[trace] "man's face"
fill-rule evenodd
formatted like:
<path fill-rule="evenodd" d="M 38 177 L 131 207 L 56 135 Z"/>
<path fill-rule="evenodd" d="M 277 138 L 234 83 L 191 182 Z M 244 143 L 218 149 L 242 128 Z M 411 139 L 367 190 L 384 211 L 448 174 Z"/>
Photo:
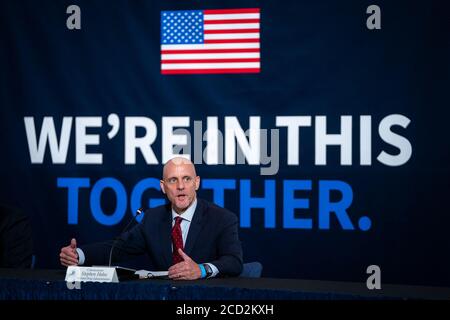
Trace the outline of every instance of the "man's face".
<path fill-rule="evenodd" d="M 161 189 L 167 196 L 172 205 L 172 207 L 176 212 L 181 214 L 183 212 L 192 204 L 196 197 L 196 190 L 198 189 L 200 182 L 200 177 L 196 176 L 195 170 L 193 164 L 189 163 L 180 163 L 168 162 L 164 170 L 163 178 L 160 182 Z"/>

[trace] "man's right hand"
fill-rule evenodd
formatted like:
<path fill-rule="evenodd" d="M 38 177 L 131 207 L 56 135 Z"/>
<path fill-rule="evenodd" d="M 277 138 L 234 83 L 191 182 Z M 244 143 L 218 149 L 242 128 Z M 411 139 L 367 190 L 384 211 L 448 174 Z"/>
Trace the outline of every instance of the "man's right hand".
<path fill-rule="evenodd" d="M 78 259 L 78 254 L 76 248 L 77 248 L 76 239 L 72 239 L 70 245 L 62 248 L 61 250 L 60 257 L 60 261 L 63 266 L 79 265 L 78 264 L 79 260 Z"/>

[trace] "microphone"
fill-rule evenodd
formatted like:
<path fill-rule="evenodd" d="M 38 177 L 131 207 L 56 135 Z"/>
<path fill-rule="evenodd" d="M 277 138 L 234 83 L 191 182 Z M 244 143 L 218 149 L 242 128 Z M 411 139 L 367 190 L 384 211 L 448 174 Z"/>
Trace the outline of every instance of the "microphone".
<path fill-rule="evenodd" d="M 136 215 L 132 218 L 131 218 L 129 222 L 122 232 L 121 234 L 125 232 L 129 227 L 135 218 L 137 218 L 140 214 L 144 213 L 144 208 L 140 207 L 136 212 Z M 110 250 L 109 261 L 108 267 L 111 267 L 111 263 L 113 250 L 117 242 L 118 238 L 119 237 L 116 237 Z"/>

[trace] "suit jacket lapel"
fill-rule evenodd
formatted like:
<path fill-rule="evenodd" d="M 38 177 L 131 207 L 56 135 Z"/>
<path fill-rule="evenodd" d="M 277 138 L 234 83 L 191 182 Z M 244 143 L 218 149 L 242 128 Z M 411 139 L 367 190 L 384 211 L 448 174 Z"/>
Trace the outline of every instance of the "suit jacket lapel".
<path fill-rule="evenodd" d="M 204 219 L 203 218 L 205 208 L 201 200 L 197 198 L 197 206 L 190 225 L 187 239 L 186 240 L 185 248 L 184 252 L 188 255 L 190 256 L 190 254 L 193 248 L 196 241 L 197 237 L 203 226 Z"/>
<path fill-rule="evenodd" d="M 171 239 L 172 219 L 171 210 L 169 204 L 167 211 L 163 216 L 161 220 L 161 224 L 159 230 L 159 239 L 163 253 L 163 259 L 166 265 L 171 266 L 172 264 L 172 260 Z"/>

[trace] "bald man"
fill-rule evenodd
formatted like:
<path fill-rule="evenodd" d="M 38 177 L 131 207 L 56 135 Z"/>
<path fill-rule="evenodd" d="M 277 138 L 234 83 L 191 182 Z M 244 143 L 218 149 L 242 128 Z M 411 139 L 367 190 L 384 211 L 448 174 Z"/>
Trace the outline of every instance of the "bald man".
<path fill-rule="evenodd" d="M 182 157 L 176 157 L 167 162 L 163 169 L 163 177 L 160 181 L 161 190 L 168 198 L 169 204 L 146 210 L 144 217 L 141 223 L 119 237 L 113 250 L 112 261 L 116 263 L 141 255 L 147 254 L 152 264 L 144 269 L 159 270 L 168 270 L 170 279 L 183 280 L 191 280 L 221 276 L 237 276 L 241 273 L 243 264 L 241 244 L 238 237 L 238 222 L 235 214 L 204 200 L 197 198 L 196 193 L 200 184 L 200 178 L 196 173 L 195 168 L 192 162 Z M 76 239 L 72 239 L 71 244 L 61 249 L 60 258 L 61 264 L 65 266 L 76 265 L 103 265 L 108 264 L 110 251 L 113 241 L 88 245 L 78 249 Z"/>

